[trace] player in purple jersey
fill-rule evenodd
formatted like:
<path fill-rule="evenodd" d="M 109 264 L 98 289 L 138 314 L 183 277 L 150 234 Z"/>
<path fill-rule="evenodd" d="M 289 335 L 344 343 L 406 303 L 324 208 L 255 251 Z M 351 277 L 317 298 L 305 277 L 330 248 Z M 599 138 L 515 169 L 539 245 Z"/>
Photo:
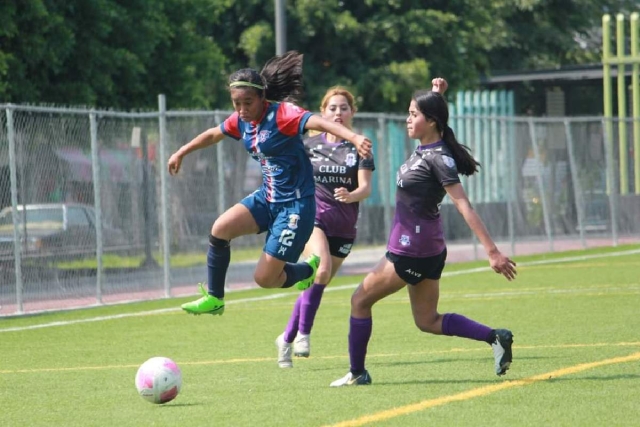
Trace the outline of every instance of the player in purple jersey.
<path fill-rule="evenodd" d="M 331 383 L 332 387 L 371 384 L 371 378 L 365 367 L 367 346 L 372 332 L 372 307 L 377 301 L 400 290 L 407 285 L 415 325 L 422 331 L 438 335 L 458 336 L 488 343 L 493 349 L 496 375 L 504 375 L 511 364 L 513 334 L 505 329 L 493 329 L 455 313 L 439 314 L 437 308 L 439 296 L 439 282 L 447 254 L 439 207 L 446 193 L 484 247 L 493 270 L 511 280 L 516 277 L 515 263 L 499 251 L 476 212 L 472 208 L 457 174 L 471 175 L 477 172 L 479 166 L 466 147 L 460 144 L 448 124 L 448 108 L 443 95 L 447 85 L 443 79 L 434 79 L 432 91 L 419 91 L 414 94 L 406 121 L 408 137 L 419 140 L 420 144 L 397 172 L 396 210 L 386 254 L 364 279 L 352 296 L 349 338 L 350 371 L 347 375 Z"/>
<path fill-rule="evenodd" d="M 349 254 L 356 237 L 356 226 L 359 210 L 359 202 L 370 196 L 372 172 L 375 168 L 373 160 L 361 157 L 353 144 L 329 133 L 323 133 L 306 139 L 305 146 L 312 163 L 316 189 L 316 210 L 314 230 L 305 248 L 306 254 L 316 254 L 320 256 L 320 262 L 313 285 L 299 296 L 285 330 L 276 340 L 278 351 L 278 365 L 282 368 L 292 368 L 292 349 L 295 356 L 308 357 L 310 353 L 310 333 L 324 290 Z M 351 129 L 353 116 L 356 112 L 355 97 L 343 87 L 337 86 L 328 89 L 321 103 L 320 110 L 322 117 Z"/>
<path fill-rule="evenodd" d="M 315 212 L 315 189 L 311 164 L 306 154 L 301 136 L 308 129 L 332 133 L 352 142 L 363 156 L 370 156 L 371 142 L 367 138 L 333 122 L 324 119 L 286 101 L 295 101 L 302 93 L 302 54 L 292 51 L 269 60 L 260 73 L 252 69 L 240 69 L 229 77 L 229 89 L 235 112 L 220 125 L 203 132 L 172 155 L 168 162 L 169 172 L 173 175 L 179 172 L 183 157 L 191 152 L 220 142 L 226 135 L 243 142 L 248 153 L 261 164 L 263 183 L 261 187 L 218 217 L 212 226 L 207 256 L 208 276 L 208 289 L 200 285 L 201 298 L 182 305 L 183 310 L 193 314 L 222 314 L 224 310 L 224 292 L 227 269 L 230 262 L 230 240 L 243 235 L 267 232 L 264 248 L 254 273 L 255 282 L 263 288 L 289 288 L 295 284 L 302 290 L 308 288 L 313 281 L 319 262 L 318 255 L 313 255 L 304 262 L 297 262 L 312 231 Z"/>

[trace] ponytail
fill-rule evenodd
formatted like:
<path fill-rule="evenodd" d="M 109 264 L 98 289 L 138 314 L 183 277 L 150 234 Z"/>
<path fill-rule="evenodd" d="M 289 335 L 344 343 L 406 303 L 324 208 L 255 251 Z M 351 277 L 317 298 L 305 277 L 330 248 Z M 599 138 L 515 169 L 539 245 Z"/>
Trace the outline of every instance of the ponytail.
<path fill-rule="evenodd" d="M 447 125 L 444 126 L 443 138 L 444 142 L 451 151 L 459 173 L 468 176 L 470 176 L 478 172 L 481 165 L 471 154 L 471 150 L 466 146 L 458 142 L 452 129 Z"/>
<path fill-rule="evenodd" d="M 286 101 L 296 103 L 300 102 L 303 94 L 302 73 L 302 63 L 303 55 L 295 51 L 290 51 L 282 55 L 275 56 L 266 63 L 260 73 L 253 69 L 248 68 L 239 70 L 230 75 L 229 80 L 229 89 L 239 87 L 253 89 L 263 98 L 277 102 Z"/>
<path fill-rule="evenodd" d="M 260 74 L 266 83 L 265 90 L 266 99 L 278 102 L 283 101 L 298 103 L 301 101 L 303 94 L 303 77 L 302 73 L 303 55 L 295 51 L 289 51 L 282 55 L 276 56 L 269 60 L 264 66 Z"/>

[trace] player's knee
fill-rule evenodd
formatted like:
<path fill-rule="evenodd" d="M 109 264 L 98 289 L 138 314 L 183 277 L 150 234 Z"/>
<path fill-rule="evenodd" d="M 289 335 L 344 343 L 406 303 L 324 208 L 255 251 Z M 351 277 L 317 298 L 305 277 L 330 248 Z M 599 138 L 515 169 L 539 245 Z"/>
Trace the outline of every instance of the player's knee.
<path fill-rule="evenodd" d="M 225 227 L 224 226 L 220 220 L 220 218 L 217 218 L 211 227 L 211 235 L 214 236 L 218 236 L 219 238 L 223 238 L 224 232 Z"/>
<path fill-rule="evenodd" d="M 331 266 L 325 266 L 321 264 L 318 269 L 316 273 L 315 279 L 315 283 L 326 284 L 331 280 Z"/>
<path fill-rule="evenodd" d="M 366 296 L 366 293 L 362 290 L 362 286 L 359 286 L 352 295 L 351 300 L 351 305 L 352 309 L 357 311 L 360 310 L 367 310 L 371 308 L 373 304 L 369 300 Z"/>
<path fill-rule="evenodd" d="M 422 332 L 433 334 L 440 334 L 437 320 L 437 316 L 433 317 L 429 316 L 429 317 L 414 318 L 414 321 L 417 328 Z"/>
<path fill-rule="evenodd" d="M 258 286 L 262 287 L 263 288 L 270 288 L 274 287 L 275 278 L 270 274 L 268 272 L 256 271 L 254 273 L 254 280 Z"/>

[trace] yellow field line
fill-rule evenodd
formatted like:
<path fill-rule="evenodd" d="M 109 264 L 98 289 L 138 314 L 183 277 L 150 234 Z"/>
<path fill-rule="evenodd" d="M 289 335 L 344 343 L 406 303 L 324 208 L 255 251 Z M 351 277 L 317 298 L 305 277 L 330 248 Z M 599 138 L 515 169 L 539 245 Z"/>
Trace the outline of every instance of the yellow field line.
<path fill-rule="evenodd" d="M 468 400 L 473 398 L 485 396 L 505 389 L 523 386 L 592 369 L 608 365 L 624 363 L 640 360 L 640 352 L 626 356 L 613 358 L 602 360 L 597 362 L 585 363 L 564 368 L 518 380 L 507 381 L 497 384 L 477 388 L 451 395 L 425 400 L 421 402 L 387 410 L 368 415 L 355 419 L 337 423 L 325 427 L 355 427 L 386 420 L 454 402 Z"/>
<path fill-rule="evenodd" d="M 47 372 L 61 372 L 102 370 L 117 369 L 137 369 L 140 365 L 104 365 L 102 366 L 68 367 L 50 368 L 41 368 L 6 370 L 0 370 L 0 374 L 38 373 Z M 631 347 L 640 346 L 640 342 L 620 342 L 618 343 L 587 343 L 547 345 L 533 346 L 513 346 L 514 350 L 559 349 L 599 347 Z M 466 353 L 471 352 L 487 351 L 486 347 L 472 349 L 454 348 L 443 350 L 422 351 L 416 352 L 390 353 L 369 354 L 367 358 L 382 358 L 404 356 L 417 356 L 435 354 Z M 184 366 L 212 365 L 265 362 L 274 362 L 274 357 L 264 357 L 262 358 L 243 358 L 216 360 L 194 361 L 179 361 L 177 365 Z M 347 353 L 343 355 L 331 355 L 314 357 L 313 359 L 320 360 L 343 359 L 349 358 Z M 304 362 L 305 358 L 300 360 Z"/>

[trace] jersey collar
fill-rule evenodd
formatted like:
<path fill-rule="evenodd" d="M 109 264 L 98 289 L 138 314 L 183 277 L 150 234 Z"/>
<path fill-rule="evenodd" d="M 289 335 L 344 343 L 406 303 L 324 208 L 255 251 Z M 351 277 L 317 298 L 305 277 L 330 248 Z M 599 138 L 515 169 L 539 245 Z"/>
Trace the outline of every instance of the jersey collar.
<path fill-rule="evenodd" d="M 439 141 L 432 143 L 424 145 L 419 145 L 417 148 L 417 150 L 422 150 L 434 148 L 440 146 L 445 145 L 445 143 L 443 140 L 439 140 Z"/>

